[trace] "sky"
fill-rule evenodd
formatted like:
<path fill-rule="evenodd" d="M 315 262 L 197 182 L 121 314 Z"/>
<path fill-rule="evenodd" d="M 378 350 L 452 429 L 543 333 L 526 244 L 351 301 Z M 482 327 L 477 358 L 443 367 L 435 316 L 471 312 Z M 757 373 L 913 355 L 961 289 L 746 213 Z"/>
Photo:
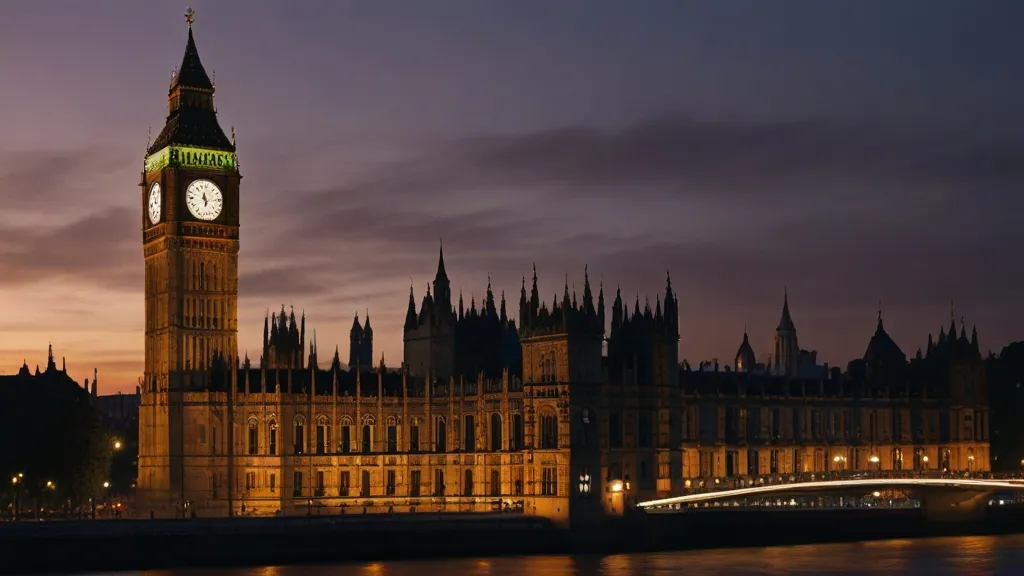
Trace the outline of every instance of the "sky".
<path fill-rule="evenodd" d="M 418 302 L 435 271 L 440 237 L 453 292 L 481 301 L 489 278 L 515 314 L 521 280 L 536 262 L 542 296 L 560 293 L 566 277 L 581 292 L 585 265 L 611 298 L 618 287 L 628 300 L 661 294 L 669 270 L 681 304 L 681 358 L 731 363 L 746 328 L 759 359 L 769 352 L 786 290 L 801 344 L 835 366 L 862 355 L 882 307 L 886 329 L 910 356 L 953 317 L 977 328 L 983 352 L 1023 338 L 1024 91 L 1018 56 L 1024 53 L 1024 4 L 1018 1 L 664 0 L 495 0 L 280 2 L 257 0 L 193 0 L 198 53 L 216 82 L 218 115 L 225 132 L 236 126 L 242 180 L 239 350 L 259 358 L 265 311 L 293 305 L 316 331 L 322 354 L 339 344 L 344 362 L 353 314 L 370 312 L 376 352 L 393 366 L 402 362 L 401 328 L 411 282 Z M 172 69 L 181 62 L 188 30 L 177 2 L 35 0 L 4 5 L 0 39 L 0 373 L 14 373 L 24 361 L 45 366 L 48 342 L 79 383 L 98 369 L 100 394 L 134 390 L 143 361 L 143 275 L 138 186 L 147 137 L 161 130 Z"/>

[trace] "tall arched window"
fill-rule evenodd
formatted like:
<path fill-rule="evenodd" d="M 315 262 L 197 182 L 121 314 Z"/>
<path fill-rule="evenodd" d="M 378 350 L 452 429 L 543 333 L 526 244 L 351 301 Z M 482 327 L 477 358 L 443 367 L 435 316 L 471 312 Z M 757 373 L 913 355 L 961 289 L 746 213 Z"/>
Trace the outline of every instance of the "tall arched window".
<path fill-rule="evenodd" d="M 496 468 L 491 470 L 490 489 L 490 495 L 496 497 L 501 495 L 501 474 L 499 469 Z"/>
<path fill-rule="evenodd" d="M 545 412 L 540 415 L 541 426 L 540 449 L 558 449 L 558 427 L 557 418 L 555 414 L 549 412 Z"/>
<path fill-rule="evenodd" d="M 498 451 L 502 449 L 502 422 L 501 415 L 496 412 L 491 414 L 490 419 L 490 450 L 494 451 Z"/>
<path fill-rule="evenodd" d="M 271 455 L 277 455 L 277 444 L 278 426 L 276 421 L 271 420 L 268 426 L 268 453 Z"/>
<path fill-rule="evenodd" d="M 295 417 L 294 424 L 294 436 L 293 434 L 294 450 L 294 454 L 303 454 L 305 445 L 305 420 L 303 416 L 300 415 Z"/>
<path fill-rule="evenodd" d="M 320 415 L 317 419 L 316 454 L 324 454 L 330 451 L 331 443 L 331 423 L 329 418 L 325 415 Z"/>
<path fill-rule="evenodd" d="M 512 421 L 509 439 L 509 449 L 514 451 L 523 449 L 523 439 L 524 433 L 523 418 L 522 414 L 516 413 L 512 415 Z"/>
<path fill-rule="evenodd" d="M 446 422 L 443 417 L 438 417 L 436 421 L 435 446 L 435 451 L 441 453 L 447 452 L 447 431 Z"/>
<path fill-rule="evenodd" d="M 476 448 L 476 441 L 475 418 L 473 415 L 464 415 L 463 418 L 464 427 L 463 450 L 467 452 L 473 452 Z"/>
<path fill-rule="evenodd" d="M 248 423 L 248 429 L 247 446 L 249 455 L 254 455 L 258 454 L 259 443 L 258 422 L 256 418 L 251 418 Z"/>
<path fill-rule="evenodd" d="M 340 420 L 340 432 L 339 451 L 342 453 L 349 453 L 352 449 L 352 420 L 347 416 L 343 416 Z"/>
<path fill-rule="evenodd" d="M 387 427 L 387 436 L 386 440 L 387 444 L 387 453 L 396 453 L 398 450 L 398 419 L 392 416 L 388 418 L 386 423 Z"/>
<path fill-rule="evenodd" d="M 463 494 L 465 496 L 473 496 L 473 473 L 471 469 L 466 469 L 464 473 Z"/>
<path fill-rule="evenodd" d="M 367 415 L 362 418 L 361 448 L 363 453 L 371 453 L 373 450 L 373 433 L 374 419 L 371 415 Z"/>

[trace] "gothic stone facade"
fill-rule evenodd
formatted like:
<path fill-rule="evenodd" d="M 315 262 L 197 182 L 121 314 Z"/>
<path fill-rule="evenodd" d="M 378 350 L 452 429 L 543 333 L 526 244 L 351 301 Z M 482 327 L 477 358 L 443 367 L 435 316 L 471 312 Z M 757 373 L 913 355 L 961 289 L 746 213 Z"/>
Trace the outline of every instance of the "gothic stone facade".
<path fill-rule="evenodd" d="M 654 306 L 626 305 L 617 293 L 607 331 L 603 287 L 595 303 L 587 277 L 581 303 L 568 288 L 548 306 L 539 298 L 535 273 L 530 295 L 523 280 L 517 325 L 489 290 L 481 308 L 454 308 L 442 255 L 433 285 L 417 309 L 411 292 L 405 328 L 405 360 L 398 370 L 366 364 L 372 339 L 367 320 L 349 354 L 357 366 L 345 369 L 336 354 L 328 369 L 320 369 L 314 337 L 306 360 L 305 322 L 283 312 L 266 327 L 260 368 L 237 356 L 237 281 L 239 174 L 233 144 L 217 124 L 212 84 L 203 68 L 190 30 L 183 63 L 170 88 L 167 125 L 150 148 L 142 178 L 143 236 L 146 276 L 146 359 L 139 414 L 138 513 L 154 517 L 349 513 L 423 510 L 462 511 L 518 510 L 568 523 L 621 512 L 631 502 L 682 493 L 696 482 L 844 469 L 988 470 L 987 391 L 976 340 L 950 332 L 909 363 L 879 324 L 864 359 L 820 379 L 795 375 L 796 329 L 785 301 L 776 364 L 760 374 L 745 335 L 735 371 L 694 371 L 678 360 L 679 306 L 670 281 Z M 187 208 L 189 186 L 201 178 L 222 190 L 223 210 L 199 218 Z"/>

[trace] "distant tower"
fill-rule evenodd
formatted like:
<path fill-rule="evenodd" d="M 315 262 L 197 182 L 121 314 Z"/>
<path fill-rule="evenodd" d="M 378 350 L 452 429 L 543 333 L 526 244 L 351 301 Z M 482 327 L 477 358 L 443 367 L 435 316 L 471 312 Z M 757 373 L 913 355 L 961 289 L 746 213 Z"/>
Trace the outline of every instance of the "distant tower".
<path fill-rule="evenodd" d="M 363 328 L 361 343 L 359 350 L 360 364 L 367 366 L 371 366 L 373 362 L 373 330 L 370 323 L 370 318 L 368 310 L 366 312 L 366 319 Z"/>
<path fill-rule="evenodd" d="M 776 375 L 791 377 L 798 377 L 799 367 L 799 357 L 800 351 L 798 343 L 796 329 L 791 317 L 788 305 L 788 289 L 784 294 L 784 302 L 781 319 L 776 331 L 774 347 L 772 372 Z"/>
<path fill-rule="evenodd" d="M 411 289 L 404 331 L 404 361 L 411 376 L 439 380 L 448 380 L 455 372 L 454 359 L 454 337 L 457 318 L 452 305 L 450 283 L 446 273 L 442 249 L 439 254 L 437 269 L 433 283 L 433 295 L 429 286 L 417 314 L 414 297 Z"/>
<path fill-rule="evenodd" d="M 354 368 L 358 366 L 364 369 L 368 369 L 372 367 L 372 361 L 368 363 L 362 353 L 362 346 L 364 331 L 359 319 L 358 313 L 355 313 L 352 325 L 350 329 L 349 364 L 350 368 Z"/>

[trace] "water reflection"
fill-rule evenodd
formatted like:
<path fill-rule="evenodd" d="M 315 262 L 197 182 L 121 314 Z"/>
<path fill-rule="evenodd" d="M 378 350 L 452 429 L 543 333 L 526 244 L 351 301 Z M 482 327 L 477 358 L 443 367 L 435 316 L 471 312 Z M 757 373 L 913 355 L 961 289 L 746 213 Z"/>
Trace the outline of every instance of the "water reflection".
<path fill-rule="evenodd" d="M 666 576 L 684 573 L 688 576 L 864 575 L 873 576 L 903 574 L 929 576 L 1024 574 L 1024 535 L 1016 536 L 951 538 L 916 540 L 891 540 L 882 542 L 641 554 L 598 556 L 539 556 L 365 563 L 316 566 L 270 567 L 224 570 L 185 570 L 165 572 L 143 572 L 148 576 L 390 576 L 420 576 L 437 573 L 447 576 L 485 575 L 492 576 Z"/>

